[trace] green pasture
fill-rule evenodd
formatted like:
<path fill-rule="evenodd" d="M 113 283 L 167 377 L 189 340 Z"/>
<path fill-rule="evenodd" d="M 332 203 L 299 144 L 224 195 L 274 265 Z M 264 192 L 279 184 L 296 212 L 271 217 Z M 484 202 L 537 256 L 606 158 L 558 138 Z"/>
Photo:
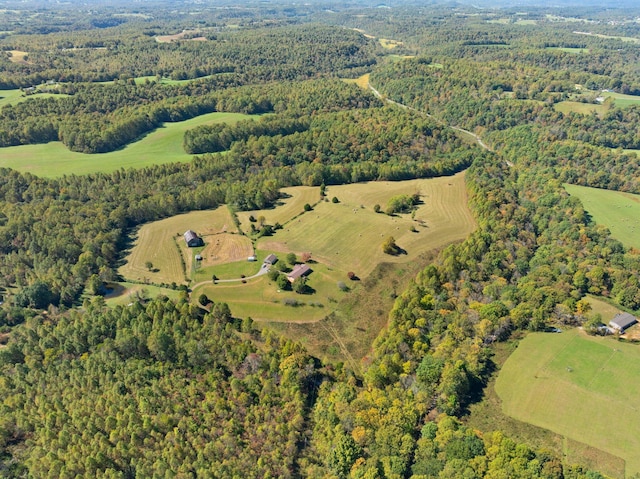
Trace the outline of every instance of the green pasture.
<path fill-rule="evenodd" d="M 562 101 L 554 104 L 554 109 L 562 113 L 567 114 L 572 112 L 586 115 L 595 112 L 600 115 L 604 114 L 611 107 L 607 104 L 600 104 L 586 103 L 574 101 Z"/>
<path fill-rule="evenodd" d="M 61 142 L 0 148 L 0 167 L 6 167 L 44 177 L 57 177 L 69 174 L 79 175 L 100 172 L 110 172 L 123 168 L 137 168 L 171 162 L 186 162 L 191 160 L 193 156 L 185 153 L 182 146 L 184 132 L 199 125 L 219 123 L 232 123 L 257 116 L 253 115 L 215 112 L 181 122 L 167 123 L 146 135 L 139 140 L 113 152 L 98 154 L 88 154 L 69 151 Z"/>
<path fill-rule="evenodd" d="M 587 300 L 591 306 L 591 312 L 587 315 L 591 316 L 596 314 L 600 314 L 602 318 L 602 322 L 606 324 L 611 320 L 618 314 L 622 312 L 620 309 L 607 302 L 592 295 L 587 295 Z"/>
<path fill-rule="evenodd" d="M 10 90 L 0 90 L 0 108 L 1 108 L 7 105 L 13 105 L 32 99 L 38 98 L 61 97 L 65 95 L 51 93 L 34 93 L 30 95 L 24 95 L 20 89 L 14 89 Z"/>
<path fill-rule="evenodd" d="M 352 271 L 364 278 L 381 262 L 403 263 L 415 260 L 420 254 L 464 238 L 475 229 L 475 222 L 468 208 L 464 172 L 454 176 L 398 182 L 374 182 L 326 187 L 327 200 L 315 206 L 312 211 L 306 212 L 285 225 L 272 236 L 258 239 L 257 248 L 281 252 L 311 253 L 313 258 L 320 262 L 344 271 Z M 379 204 L 383 211 L 392 196 L 419 193 L 423 202 L 413 214 L 396 215 L 392 216 L 374 212 L 374 205 Z M 406 251 L 403 255 L 393 256 L 383 253 L 381 245 L 388 236 L 393 236 L 398 246 Z M 333 203 L 327 199 L 337 197 L 340 203 Z"/>
<path fill-rule="evenodd" d="M 244 275 L 248 277 L 254 275 L 259 272 L 264 260 L 271 252 L 258 250 L 254 253 L 257 259 L 254 263 L 246 260 L 247 259 L 210 266 L 198 268 L 193 275 L 193 282 L 198 283 L 205 281 L 211 280 L 214 274 L 220 279 L 237 279 Z M 281 255 L 280 260 L 283 260 L 283 255 Z"/>
<path fill-rule="evenodd" d="M 640 428 L 640 411 L 637 407 L 637 400 L 640 395 L 640 350 L 636 345 L 616 341 L 611 338 L 589 337 L 578 329 L 562 333 L 532 333 L 520 342 L 517 348 L 505 363 L 496 381 L 495 389 L 502 401 L 502 409 L 508 416 L 546 429 L 622 458 L 626 461 L 626 475 L 640 473 L 640 437 L 637 433 Z"/>
<path fill-rule="evenodd" d="M 628 95 L 619 93 L 611 92 L 605 92 L 601 94 L 608 98 L 612 98 L 616 107 L 623 108 L 640 104 L 640 96 Z"/>
<path fill-rule="evenodd" d="M 339 301 L 350 293 L 341 291 L 337 285 L 338 281 L 349 283 L 345 272 L 334 269 L 319 263 L 313 263 L 309 265 L 313 271 L 308 277 L 307 284 L 315 291 L 311 294 L 298 294 L 292 291 L 279 290 L 276 284 L 265 275 L 242 282 L 219 283 L 214 284 L 211 282 L 195 287 L 192 293 L 192 297 L 196 298 L 203 293 L 216 302 L 227 302 L 234 316 L 243 318 L 249 316 L 256 320 L 295 322 L 312 322 L 317 321 L 335 310 Z M 288 306 L 284 304 L 287 299 L 296 301 L 303 304 L 296 306 Z"/>
<path fill-rule="evenodd" d="M 565 188 L 570 195 L 578 197 L 582 202 L 585 209 L 592 217 L 596 223 L 606 226 L 611 231 L 612 235 L 626 246 L 640 249 L 640 195 L 574 185 L 564 184 Z"/>

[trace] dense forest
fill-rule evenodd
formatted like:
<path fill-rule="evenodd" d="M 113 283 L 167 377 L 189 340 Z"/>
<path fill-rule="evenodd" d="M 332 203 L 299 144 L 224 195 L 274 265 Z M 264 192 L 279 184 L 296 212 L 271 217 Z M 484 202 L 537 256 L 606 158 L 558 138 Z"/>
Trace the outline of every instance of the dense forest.
<path fill-rule="evenodd" d="M 336 11 L 294 5 L 200 12 L 158 16 L 145 6 L 128 15 L 98 8 L 90 20 L 73 11 L 41 9 L 29 25 L 20 9 L 0 15 L 0 84 L 5 88 L 28 87 L 52 80 L 54 97 L 35 97 L 0 108 L 0 146 L 61 141 L 71 150 L 93 153 L 114 151 L 161 125 L 216 111 L 263 114 L 259 119 L 191 129 L 184 136 L 184 149 L 195 156 L 191 162 L 49 179 L 7 169 L 0 170 L 0 371 L 0 477 L 117 477 L 504 478 L 597 479 L 605 476 L 580 464 L 568 463 L 559 450 L 538 449 L 498 431 L 480 432 L 464 424 L 469 405 L 479 399 L 495 367 L 494 347 L 517 332 L 584 323 L 586 294 L 606 298 L 627 309 L 640 309 L 640 255 L 610 236 L 561 185 L 567 183 L 640 193 L 640 159 L 631 149 L 640 149 L 639 106 L 608 105 L 604 113 L 562 113 L 556 105 L 567 99 L 593 103 L 602 90 L 638 94 L 639 45 L 616 37 L 640 37 L 639 27 L 620 11 L 597 9 L 567 11 L 531 9 L 522 25 L 522 13 L 477 11 L 470 7 L 397 7 L 393 13 L 351 4 Z M 398 297 L 360 373 L 347 364 L 324 363 L 296 343 L 246 318 L 234 318 L 224 302 L 200 308 L 184 290 L 178 301 L 162 297 L 111 308 L 100 295 L 103 283 L 117 280 L 117 266 L 132 227 L 179 213 L 227 204 L 235 210 L 261 209 L 274 204 L 284 186 L 316 186 L 443 176 L 465 170 L 469 200 L 478 228 L 469 237 L 438 252 Z M 365 73 L 382 96 L 342 81 Z M 594 35 L 577 35 L 574 23 L 554 20 L 570 13 Z M 385 51 L 375 37 L 400 40 L 396 49 Z M 480 136 L 488 148 L 466 140 L 461 128 Z M 27 60 L 15 62 L 15 52 L 28 52 Z M 173 42 L 156 40 L 174 34 Z"/>

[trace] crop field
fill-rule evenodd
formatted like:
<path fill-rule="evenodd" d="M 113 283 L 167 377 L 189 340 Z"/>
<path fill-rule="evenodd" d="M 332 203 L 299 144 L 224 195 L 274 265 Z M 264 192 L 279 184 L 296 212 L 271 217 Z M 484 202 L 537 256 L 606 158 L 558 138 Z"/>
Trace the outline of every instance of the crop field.
<path fill-rule="evenodd" d="M 275 208 L 260 210 L 238 212 L 237 216 L 240 222 L 241 228 L 244 232 L 249 232 L 251 223 L 248 217 L 252 216 L 256 219 L 264 215 L 266 224 L 273 225 L 277 223 L 283 225 L 304 211 L 304 205 L 308 203 L 312 205 L 316 203 L 320 200 L 320 188 L 316 187 L 299 186 L 280 189 L 284 197 L 278 203 Z"/>
<path fill-rule="evenodd" d="M 582 202 L 585 209 L 592 217 L 596 223 L 606 226 L 611 231 L 612 235 L 626 246 L 640 249 L 640 195 L 587 187 L 565 184 L 565 188 L 570 195 L 578 197 Z"/>
<path fill-rule="evenodd" d="M 186 274 L 189 275 L 192 249 L 186 249 L 182 235 L 186 230 L 191 229 L 205 238 L 205 244 L 208 236 L 223 232 L 235 232 L 236 228 L 228 208 L 224 206 L 214 210 L 196 211 L 149 223 L 144 225 L 138 230 L 137 237 L 124 265 L 118 270 L 124 278 L 140 281 L 147 281 L 158 284 L 175 282 L 180 285 L 186 282 L 182 251 L 185 250 Z M 147 261 L 153 265 L 150 271 L 146 266 Z"/>
<path fill-rule="evenodd" d="M 69 151 L 61 142 L 53 142 L 46 144 L 28 145 L 0 148 L 0 167 L 6 167 L 44 177 L 58 177 L 67 174 L 85 174 L 99 172 L 110 172 L 123 168 L 139 168 L 162 163 L 190 161 L 193 156 L 184 152 L 182 145 L 184 132 L 199 125 L 219 123 L 233 123 L 256 116 L 233 113 L 225 113 L 215 112 L 181 122 L 167 123 L 135 142 L 119 150 L 102 154 L 87 154 Z"/>
<path fill-rule="evenodd" d="M 517 348 L 505 363 L 497 379 L 495 388 L 502 401 L 503 411 L 513 418 L 539 426 L 624 459 L 628 476 L 640 472 L 640 436 L 636 433 L 640 428 L 640 411 L 636 405 L 640 394 L 640 349 L 634 345 L 616 341 L 611 338 L 589 337 L 577 329 L 559 334 L 547 333 L 532 333 L 520 342 Z"/>
<path fill-rule="evenodd" d="M 467 197 L 463 172 L 451 177 L 393 182 L 376 182 L 328 187 L 326 193 L 328 198 L 337 197 L 340 203 L 324 202 L 287 224 L 272 237 L 262 237 L 257 244 L 258 248 L 282 252 L 311 253 L 313 258 L 336 269 L 351 271 L 364 278 L 381 262 L 410 262 L 422 253 L 464 238 L 475 229 L 475 222 L 467 204 Z M 423 203 L 415 210 L 414 220 L 410 214 L 391 216 L 373 211 L 374 205 L 379 203 L 384 211 L 388 198 L 401 194 L 411 194 L 419 192 Z M 398 246 L 407 253 L 393 256 L 382 253 L 381 243 L 389 236 L 393 236 Z"/>

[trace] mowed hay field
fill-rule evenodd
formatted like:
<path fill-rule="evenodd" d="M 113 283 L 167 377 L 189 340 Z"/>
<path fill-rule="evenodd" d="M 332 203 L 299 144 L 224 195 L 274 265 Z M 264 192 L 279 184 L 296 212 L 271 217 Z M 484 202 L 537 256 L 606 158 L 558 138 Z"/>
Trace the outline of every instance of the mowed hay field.
<path fill-rule="evenodd" d="M 89 154 L 73 152 L 60 142 L 32 145 L 24 145 L 0 148 L 0 167 L 6 167 L 44 177 L 58 177 L 67 174 L 86 174 L 98 172 L 108 173 L 123 168 L 136 168 L 165 163 L 190 161 L 194 155 L 186 154 L 182 146 L 184 132 L 199 125 L 219 123 L 232 123 L 257 116 L 234 113 L 225 113 L 215 112 L 177 123 L 167 123 L 135 142 L 115 151 L 101 154 Z"/>
<path fill-rule="evenodd" d="M 230 213 L 225 205 L 214 210 L 196 211 L 161 220 L 143 225 L 138 231 L 137 237 L 125 264 L 118 271 L 124 278 L 139 281 L 148 281 L 154 283 L 171 283 L 184 284 L 187 280 L 183 267 L 182 248 L 189 253 L 193 250 L 185 248 L 182 235 L 186 230 L 191 229 L 207 240 L 205 236 L 223 232 L 237 232 L 236 228 Z M 148 261 L 152 262 L 153 267 L 151 272 L 144 264 Z M 190 264 L 190 253 L 188 259 L 187 268 Z M 188 268 L 186 276 L 190 273 Z"/>
<path fill-rule="evenodd" d="M 587 187 L 565 184 L 564 187 L 569 194 L 580 199 L 585 209 L 592 217 L 596 223 L 606 226 L 611 231 L 612 235 L 626 246 L 640 249 L 640 195 Z"/>
<path fill-rule="evenodd" d="M 274 208 L 262 210 L 244 211 L 236 213 L 243 232 L 249 232 L 251 224 L 249 217 L 252 216 L 256 219 L 263 215 L 266 224 L 273 225 L 277 223 L 284 224 L 295 216 L 303 212 L 305 204 L 315 205 L 320 199 L 320 187 L 315 187 L 300 186 L 298 187 L 292 187 L 282 188 L 281 191 L 283 198 L 279 200 Z"/>
<path fill-rule="evenodd" d="M 455 176 L 394 182 L 376 182 L 326 187 L 327 198 L 338 197 L 339 203 L 335 204 L 330 201 L 319 203 L 313 211 L 307 212 L 287 224 L 273 236 L 261 238 L 256 245 L 261 249 L 297 253 L 310 252 L 315 260 L 342 271 L 352 271 L 364 279 L 380 262 L 412 262 L 422 253 L 464 238 L 477 226 L 467 205 L 467 195 L 463 172 Z M 419 206 L 413 220 L 410 214 L 391 216 L 373 211 L 374 205 L 379 203 L 384 211 L 388 200 L 394 195 L 411 194 L 420 193 L 423 204 Z M 407 253 L 394 256 L 383 254 L 381 245 L 388 236 L 393 236 L 398 246 Z M 418 232 L 409 231 L 412 225 Z"/>
<path fill-rule="evenodd" d="M 504 364 L 496 382 L 495 388 L 502 401 L 503 411 L 511 417 L 546 429 L 601 450 L 626 460 L 626 476 L 640 472 L 640 436 L 638 432 L 640 428 L 640 349 L 635 345 L 616 341 L 612 338 L 590 337 L 578 329 L 560 333 L 532 333 L 519 343 L 517 348 Z"/>

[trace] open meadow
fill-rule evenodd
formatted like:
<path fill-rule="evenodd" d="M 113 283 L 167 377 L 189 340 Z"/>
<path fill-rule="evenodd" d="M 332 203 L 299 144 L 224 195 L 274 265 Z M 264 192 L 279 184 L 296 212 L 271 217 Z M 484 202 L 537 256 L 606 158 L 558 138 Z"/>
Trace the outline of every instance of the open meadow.
<path fill-rule="evenodd" d="M 99 172 L 110 172 L 123 168 L 140 168 L 152 165 L 173 162 L 186 162 L 192 159 L 194 155 L 186 154 L 182 146 L 184 132 L 200 125 L 219 123 L 234 123 L 254 116 L 235 113 L 214 112 L 196 117 L 182 122 L 168 123 L 121 149 L 112 152 L 100 154 L 89 154 L 73 152 L 60 142 L 53 142 L 45 144 L 27 145 L 0 148 L 0 167 L 6 167 L 44 177 L 58 177 L 67 174 L 85 174 Z"/>
<path fill-rule="evenodd" d="M 467 196 L 463 172 L 455 176 L 394 182 L 374 182 L 326 187 L 327 200 L 318 204 L 312 211 L 306 212 L 286 225 L 273 236 L 258 239 L 257 248 L 282 252 L 311 253 L 313 258 L 336 269 L 351 271 L 364 278 L 381 262 L 411 262 L 422 253 L 464 238 L 475 229 L 475 222 L 467 204 Z M 391 197 L 402 194 L 411 195 L 419 192 L 422 201 L 413 214 L 389 215 L 374 212 L 374 205 L 379 204 L 384 212 L 387 202 Z M 404 253 L 394 256 L 383 253 L 381 245 L 388 236 L 393 237 Z M 338 204 L 328 200 L 334 197 L 338 198 Z"/>
<path fill-rule="evenodd" d="M 511 417 L 552 431 L 573 440 L 580 441 L 626 461 L 626 472 L 628 476 L 640 472 L 640 436 L 636 433 L 640 428 L 640 411 L 637 406 L 640 395 L 640 349 L 637 345 L 616 341 L 610 337 L 590 337 L 578 329 L 560 333 L 532 333 L 520 342 L 517 348 L 504 364 L 496 382 L 495 389 L 502 401 L 503 411 Z"/>
<path fill-rule="evenodd" d="M 602 189 L 565 184 L 565 188 L 570 195 L 578 197 L 582 202 L 585 209 L 592 217 L 596 223 L 606 226 L 611 231 L 612 235 L 626 246 L 640 249 L 640 195 Z"/>
<path fill-rule="evenodd" d="M 205 244 L 209 241 L 206 237 L 212 237 L 223 232 L 238 232 L 227 206 L 222 206 L 214 210 L 195 211 L 146 224 L 139 228 L 135 241 L 119 272 L 124 278 L 133 280 L 160 284 L 164 283 L 169 284 L 173 282 L 183 284 L 188 282 L 191 269 L 193 254 L 203 248 L 186 248 L 182 234 L 189 229 L 193 230 L 205 239 Z M 147 267 L 146 262 L 152 262 L 152 268 Z"/>

